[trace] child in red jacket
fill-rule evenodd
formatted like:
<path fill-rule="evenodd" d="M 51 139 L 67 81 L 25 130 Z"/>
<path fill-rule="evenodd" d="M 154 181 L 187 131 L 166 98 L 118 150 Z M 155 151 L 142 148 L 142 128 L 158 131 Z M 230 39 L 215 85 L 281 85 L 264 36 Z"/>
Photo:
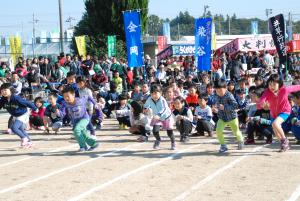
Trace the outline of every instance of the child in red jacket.
<path fill-rule="evenodd" d="M 34 101 L 35 106 L 38 108 L 38 111 L 32 111 L 30 116 L 29 121 L 30 129 L 35 128 L 33 129 L 43 130 L 44 126 L 43 120 L 44 116 L 44 113 L 46 109 L 43 105 L 44 103 L 43 99 L 40 97 L 36 97 Z"/>

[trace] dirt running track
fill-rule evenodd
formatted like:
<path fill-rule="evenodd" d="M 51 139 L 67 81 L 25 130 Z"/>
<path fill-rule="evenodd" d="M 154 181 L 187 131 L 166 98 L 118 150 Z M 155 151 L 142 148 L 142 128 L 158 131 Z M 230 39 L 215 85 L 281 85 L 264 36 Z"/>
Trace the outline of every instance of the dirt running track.
<path fill-rule="evenodd" d="M 228 136 L 230 152 L 222 155 L 217 153 L 219 146 L 215 138 L 208 138 L 204 137 L 192 138 L 188 144 L 177 144 L 177 151 L 169 150 L 170 145 L 169 141 L 163 141 L 161 150 L 152 150 L 153 138 L 147 143 L 139 143 L 134 140 L 138 137 L 131 135 L 126 131 L 119 131 L 115 121 L 105 119 L 104 130 L 96 132 L 101 146 L 93 152 L 77 153 L 78 146 L 72 138 L 70 128 L 64 128 L 59 135 L 46 135 L 33 130 L 31 136 L 35 144 L 34 148 L 27 150 L 18 148 L 19 142 L 15 135 L 0 135 L 0 201 L 62 201 L 66 200 L 111 201 L 144 201 L 148 200 L 163 201 L 169 200 L 174 201 L 180 200 L 195 201 L 215 201 L 222 200 L 245 201 L 249 200 L 266 201 L 300 200 L 300 146 L 296 144 L 291 135 L 292 149 L 286 153 L 277 153 L 278 143 L 264 147 L 263 143 L 253 146 L 247 146 L 243 151 L 237 151 L 234 138 Z M 8 116 L 3 113 L 0 117 L 0 129 L 5 129 Z"/>

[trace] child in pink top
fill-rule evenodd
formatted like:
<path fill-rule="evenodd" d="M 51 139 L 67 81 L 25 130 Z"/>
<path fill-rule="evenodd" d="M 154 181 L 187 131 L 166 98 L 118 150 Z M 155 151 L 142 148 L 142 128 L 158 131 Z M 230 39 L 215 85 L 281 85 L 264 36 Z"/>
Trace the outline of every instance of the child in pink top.
<path fill-rule="evenodd" d="M 300 85 L 288 86 L 283 86 L 283 81 L 278 74 L 272 74 L 269 78 L 267 82 L 268 89 L 266 89 L 257 105 L 258 110 L 261 108 L 268 109 L 269 107 L 272 120 L 272 127 L 274 132 L 276 136 L 281 142 L 281 147 L 280 152 L 283 152 L 289 149 L 289 142 L 285 135 L 281 125 L 287 120 L 291 112 L 291 107 L 288 100 L 288 95 L 293 92 L 300 91 Z"/>
<path fill-rule="evenodd" d="M 43 130 L 44 129 L 44 125 L 43 121 L 44 115 L 46 108 L 43 106 L 44 102 L 42 98 L 40 97 L 36 97 L 34 101 L 35 106 L 39 109 L 36 111 L 32 111 L 30 116 L 29 121 L 30 129 L 34 128 L 39 130 Z"/>

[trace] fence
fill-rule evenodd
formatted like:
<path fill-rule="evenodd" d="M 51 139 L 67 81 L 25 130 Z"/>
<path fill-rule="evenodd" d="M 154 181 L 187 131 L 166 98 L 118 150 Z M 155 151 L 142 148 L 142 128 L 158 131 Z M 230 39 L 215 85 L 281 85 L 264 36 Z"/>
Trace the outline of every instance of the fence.
<path fill-rule="evenodd" d="M 53 57 L 59 55 L 60 51 L 61 53 L 60 43 L 58 42 L 47 42 L 47 43 L 29 44 L 22 44 L 22 53 L 25 58 L 33 57 L 39 55 L 47 56 L 51 56 Z M 8 45 L 0 45 L 0 54 L 2 58 L 5 54 L 5 57 L 9 58 L 10 56 L 10 46 Z M 70 47 L 72 42 L 70 41 L 64 41 L 63 44 L 63 48 L 65 53 L 71 53 L 71 51 L 72 51 Z"/>

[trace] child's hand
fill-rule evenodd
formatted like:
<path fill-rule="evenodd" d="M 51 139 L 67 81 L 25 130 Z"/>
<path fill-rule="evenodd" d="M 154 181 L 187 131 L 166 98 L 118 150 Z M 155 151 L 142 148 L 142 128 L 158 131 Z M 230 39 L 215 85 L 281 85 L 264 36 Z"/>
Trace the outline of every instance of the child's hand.
<path fill-rule="evenodd" d="M 193 111 L 194 109 L 194 107 L 189 107 L 189 109 Z"/>
<path fill-rule="evenodd" d="M 154 116 L 153 117 L 154 120 L 159 120 L 161 118 L 157 115 L 156 115 Z"/>
<path fill-rule="evenodd" d="M 218 109 L 214 106 L 213 105 L 212 112 L 214 113 L 218 113 Z"/>
<path fill-rule="evenodd" d="M 60 113 L 59 109 L 56 109 L 56 114 L 59 115 Z"/>
<path fill-rule="evenodd" d="M 262 108 L 265 110 L 269 110 L 270 107 L 268 106 L 270 106 L 268 102 L 264 102 L 262 105 Z"/>
<path fill-rule="evenodd" d="M 219 105 L 219 109 L 223 111 L 224 110 L 224 106 L 225 105 L 221 104 Z"/>
<path fill-rule="evenodd" d="M 178 115 L 177 118 L 177 120 L 183 120 L 183 116 L 182 115 Z"/>

